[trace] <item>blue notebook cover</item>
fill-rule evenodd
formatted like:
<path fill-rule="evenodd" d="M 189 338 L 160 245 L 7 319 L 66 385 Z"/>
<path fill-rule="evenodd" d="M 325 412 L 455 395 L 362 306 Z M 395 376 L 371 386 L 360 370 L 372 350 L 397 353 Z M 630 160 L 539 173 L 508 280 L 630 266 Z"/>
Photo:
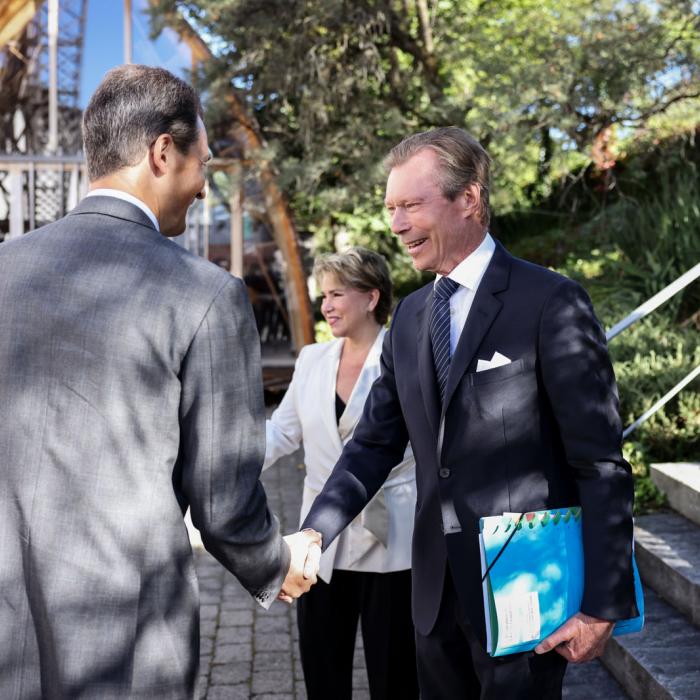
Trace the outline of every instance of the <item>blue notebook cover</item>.
<path fill-rule="evenodd" d="M 523 514 L 513 513 L 481 518 L 479 539 L 482 563 L 482 576 L 492 566 L 483 583 L 484 606 L 486 618 L 487 651 L 492 657 L 531 650 L 541 641 L 579 611 L 583 593 L 583 552 L 581 522 L 583 515 L 579 506 Z M 640 616 L 616 622 L 613 635 L 641 631 L 644 621 L 644 604 L 640 577 L 633 557 L 635 594 Z"/>

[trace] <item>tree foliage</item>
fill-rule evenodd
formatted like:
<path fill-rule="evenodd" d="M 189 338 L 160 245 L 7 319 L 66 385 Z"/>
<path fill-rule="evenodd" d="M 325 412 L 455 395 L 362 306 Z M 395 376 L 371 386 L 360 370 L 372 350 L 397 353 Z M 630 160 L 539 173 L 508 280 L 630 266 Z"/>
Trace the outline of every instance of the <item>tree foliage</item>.
<path fill-rule="evenodd" d="M 196 76 L 208 95 L 210 130 L 231 122 L 220 96 L 233 88 L 243 97 L 274 155 L 283 189 L 288 193 L 300 229 L 314 233 L 321 247 L 330 247 L 339 232 L 376 231 L 384 176 L 380 163 L 387 150 L 407 133 L 452 123 L 467 128 L 488 147 L 494 159 L 495 203 L 498 213 L 529 206 L 549 193 L 552 183 L 572 168 L 593 162 L 603 170 L 615 155 L 615 139 L 624 139 L 679 104 L 691 104 L 696 115 L 700 104 L 698 65 L 700 2 L 693 0 L 367 0 L 154 0 L 154 19 L 178 9 L 202 34 L 218 56 Z"/>

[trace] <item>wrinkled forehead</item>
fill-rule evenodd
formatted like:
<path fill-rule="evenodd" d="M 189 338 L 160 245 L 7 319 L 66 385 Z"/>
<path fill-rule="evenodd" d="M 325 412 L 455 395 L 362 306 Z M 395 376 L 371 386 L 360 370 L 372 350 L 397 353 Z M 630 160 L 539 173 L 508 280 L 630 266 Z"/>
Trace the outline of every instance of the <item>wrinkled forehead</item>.
<path fill-rule="evenodd" d="M 409 200 L 420 199 L 439 193 L 439 162 L 436 154 L 430 149 L 425 149 L 420 151 L 403 163 L 392 168 L 388 176 L 386 185 L 385 200 L 387 206 L 402 204 Z"/>

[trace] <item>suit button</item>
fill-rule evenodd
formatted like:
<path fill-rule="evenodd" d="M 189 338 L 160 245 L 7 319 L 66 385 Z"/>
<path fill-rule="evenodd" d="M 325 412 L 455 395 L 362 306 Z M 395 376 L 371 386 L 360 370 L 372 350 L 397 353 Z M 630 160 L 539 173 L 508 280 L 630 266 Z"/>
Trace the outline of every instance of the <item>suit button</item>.
<path fill-rule="evenodd" d="M 447 478 L 450 476 L 451 472 L 452 471 L 448 468 L 444 468 L 444 467 L 439 469 L 439 476 L 442 478 Z"/>

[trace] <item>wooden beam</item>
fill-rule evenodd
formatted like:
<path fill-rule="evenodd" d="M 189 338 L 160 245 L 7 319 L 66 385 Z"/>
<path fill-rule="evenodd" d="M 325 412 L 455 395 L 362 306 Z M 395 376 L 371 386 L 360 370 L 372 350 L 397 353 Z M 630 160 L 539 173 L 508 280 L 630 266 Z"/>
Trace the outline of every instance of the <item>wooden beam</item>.
<path fill-rule="evenodd" d="M 59 24 L 59 0 L 48 0 L 48 22 L 49 86 L 49 128 L 47 149 L 50 154 L 55 154 L 58 147 L 58 100 L 57 96 L 58 86 L 58 62 L 57 51 Z"/>
<path fill-rule="evenodd" d="M 231 192 L 229 201 L 230 217 L 230 273 L 242 279 L 244 274 L 243 265 L 244 246 L 243 229 L 243 177 L 241 164 L 239 162 L 236 166 L 231 168 Z"/>
<path fill-rule="evenodd" d="M 17 37 L 21 33 L 37 12 L 39 4 L 36 0 L 3 0 L 0 10 L 0 49 Z"/>
<path fill-rule="evenodd" d="M 124 0 L 124 64 L 131 64 L 133 60 L 132 24 L 132 4 L 131 0 Z"/>

